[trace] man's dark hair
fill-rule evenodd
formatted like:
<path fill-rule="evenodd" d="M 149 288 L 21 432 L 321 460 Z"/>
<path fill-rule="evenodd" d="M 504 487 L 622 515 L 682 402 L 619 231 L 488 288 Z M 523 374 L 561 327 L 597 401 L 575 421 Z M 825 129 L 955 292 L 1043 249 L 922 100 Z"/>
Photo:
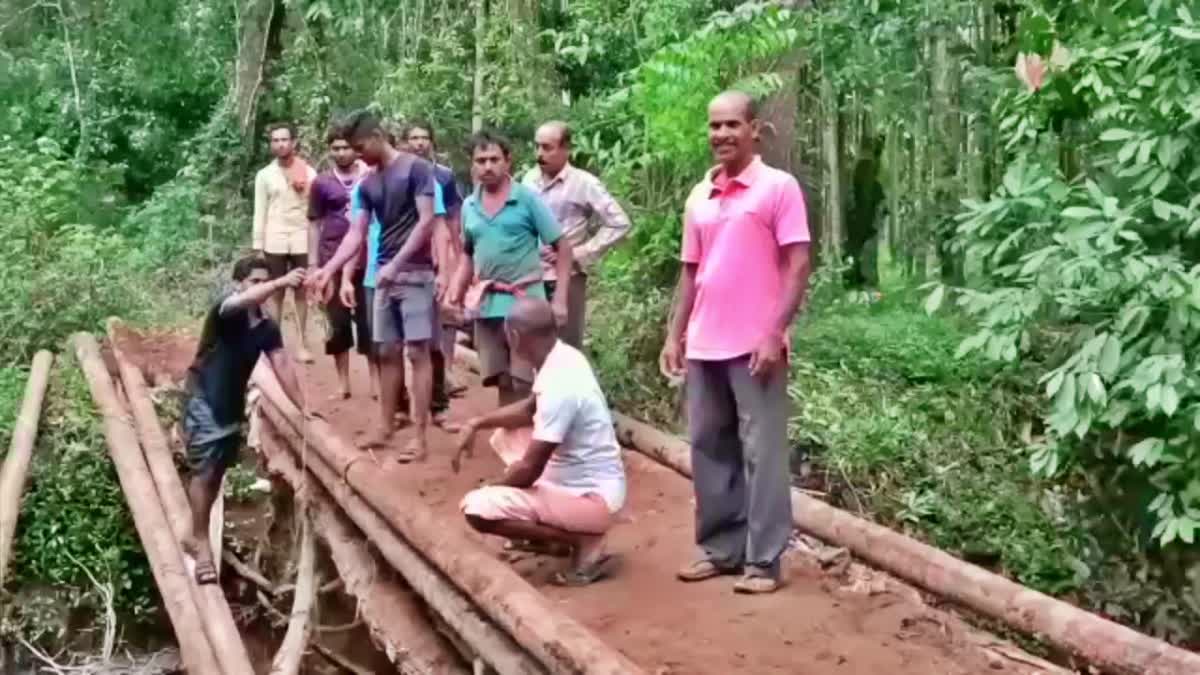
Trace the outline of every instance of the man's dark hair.
<path fill-rule="evenodd" d="M 265 260 L 254 255 L 249 255 L 236 261 L 233 267 L 232 274 L 232 279 L 236 282 L 244 281 L 254 270 L 261 269 L 269 271 L 270 268 Z"/>
<path fill-rule="evenodd" d="M 433 126 L 426 121 L 421 119 L 418 119 L 405 126 L 403 132 L 404 139 L 406 142 L 412 131 L 419 128 L 425 130 L 429 135 L 431 143 L 436 143 L 436 135 Z"/>
<path fill-rule="evenodd" d="M 487 130 L 482 130 L 473 134 L 470 138 L 468 144 L 468 154 L 474 155 L 474 151 L 492 146 L 498 146 L 506 158 L 511 156 L 511 144 L 507 139 L 498 133 Z"/>
<path fill-rule="evenodd" d="M 292 123 L 284 122 L 276 122 L 269 125 L 267 130 L 268 138 L 275 132 L 279 130 L 287 130 L 291 140 L 296 140 L 298 135 L 295 127 Z"/>
<path fill-rule="evenodd" d="M 336 141 L 341 140 L 349 143 L 351 139 L 350 135 L 346 127 L 342 124 L 335 124 L 330 127 L 326 134 L 325 141 L 327 146 L 331 145 Z"/>
<path fill-rule="evenodd" d="M 349 139 L 361 139 L 373 135 L 380 134 L 386 137 L 387 133 L 378 117 L 365 110 L 360 110 L 349 115 L 342 125 Z"/>

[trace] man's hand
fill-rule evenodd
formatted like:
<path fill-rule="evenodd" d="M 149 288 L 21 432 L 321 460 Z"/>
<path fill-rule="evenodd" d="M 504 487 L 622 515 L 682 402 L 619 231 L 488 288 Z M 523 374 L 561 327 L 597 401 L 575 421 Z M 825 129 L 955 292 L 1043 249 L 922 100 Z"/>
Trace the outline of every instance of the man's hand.
<path fill-rule="evenodd" d="M 752 376 L 759 377 L 766 377 L 771 375 L 780 367 L 786 363 L 786 344 L 782 336 L 776 333 L 772 333 L 764 339 L 750 356 L 749 367 Z"/>
<path fill-rule="evenodd" d="M 676 380 L 685 374 L 685 369 L 683 355 L 683 347 L 681 341 L 668 338 L 660 354 L 659 361 L 660 371 L 668 380 Z"/>
<path fill-rule="evenodd" d="M 542 246 L 540 249 L 540 256 L 542 261 L 548 265 L 552 265 L 556 264 L 558 256 L 554 246 Z"/>
<path fill-rule="evenodd" d="M 297 288 L 304 283 L 307 275 L 307 270 L 304 268 L 294 268 L 280 278 L 278 282 L 281 287 L 286 288 Z"/>
<path fill-rule="evenodd" d="M 551 304 L 556 323 L 559 327 L 567 325 L 568 315 L 568 307 L 567 300 L 563 293 L 558 293 Z M 559 290 L 566 290 L 564 287 Z"/>
<path fill-rule="evenodd" d="M 320 268 L 313 274 L 309 276 L 306 283 L 307 289 L 317 296 L 323 296 L 326 288 L 330 283 L 333 274 L 325 268 Z"/>
<path fill-rule="evenodd" d="M 344 278 L 340 286 L 339 297 L 342 305 L 347 308 L 352 309 L 356 308 L 356 288 L 352 281 Z"/>
<path fill-rule="evenodd" d="M 461 468 L 461 459 L 464 455 L 467 457 L 473 457 L 473 447 L 476 434 L 478 430 L 478 418 L 472 418 L 463 425 L 458 435 L 456 451 L 451 463 L 452 470 L 456 473 L 459 473 Z"/>
<path fill-rule="evenodd" d="M 376 277 L 376 284 L 377 288 L 382 288 L 393 284 L 398 274 L 398 268 L 394 265 L 390 263 L 378 269 Z"/>

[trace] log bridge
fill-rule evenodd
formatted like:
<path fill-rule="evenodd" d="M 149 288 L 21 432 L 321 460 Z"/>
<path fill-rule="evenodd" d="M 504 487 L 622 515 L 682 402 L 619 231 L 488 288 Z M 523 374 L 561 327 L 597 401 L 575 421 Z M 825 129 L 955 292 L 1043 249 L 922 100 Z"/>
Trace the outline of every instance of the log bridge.
<path fill-rule="evenodd" d="M 289 400 L 270 368 L 258 367 L 251 380 L 260 394 L 259 452 L 268 470 L 291 486 L 298 504 L 330 553 L 347 593 L 357 598 L 360 617 L 400 673 L 412 674 L 468 673 L 605 675 L 686 672 L 636 661 L 580 621 L 458 527 L 453 527 L 415 491 L 402 490 L 327 420 L 302 412 Z M 82 333 L 72 338 L 76 353 L 104 422 L 105 436 L 189 673 L 253 673 L 220 586 L 196 586 L 178 544 L 188 521 L 187 503 L 141 372 L 113 345 L 117 379 L 106 368 L 94 337 Z M 838 510 L 797 490 L 792 493 L 796 528 L 930 593 L 1035 637 L 1095 671 L 1125 675 L 1179 675 L 1200 673 L 1200 657 L 1036 592 L 897 533 Z M 622 443 L 679 474 L 690 475 L 690 450 L 684 441 L 620 414 L 614 416 Z M 1027 667 L 998 672 L 1069 672 L 1039 658 L 1021 657 Z M 478 364 L 474 353 L 460 348 L 457 358 L 468 367 Z"/>

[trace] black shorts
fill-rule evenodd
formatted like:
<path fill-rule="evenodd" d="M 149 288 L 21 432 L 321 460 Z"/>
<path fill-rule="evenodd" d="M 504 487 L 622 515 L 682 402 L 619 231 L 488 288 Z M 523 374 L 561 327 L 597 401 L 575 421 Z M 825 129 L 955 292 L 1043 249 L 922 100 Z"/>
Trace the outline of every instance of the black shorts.
<path fill-rule="evenodd" d="M 276 279 L 284 276 L 294 268 L 308 268 L 308 258 L 307 254 L 282 254 L 264 253 L 264 259 L 268 267 L 270 279 Z"/>

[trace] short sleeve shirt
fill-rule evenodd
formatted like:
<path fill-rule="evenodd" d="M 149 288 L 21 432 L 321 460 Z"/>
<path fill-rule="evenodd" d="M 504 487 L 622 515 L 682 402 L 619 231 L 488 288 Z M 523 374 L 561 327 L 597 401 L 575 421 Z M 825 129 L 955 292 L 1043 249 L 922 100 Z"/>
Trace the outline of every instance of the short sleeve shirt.
<path fill-rule="evenodd" d="M 448 167 L 438 164 L 434 164 L 434 173 L 436 181 L 441 190 L 443 215 L 451 215 L 459 212 L 463 203 L 463 198 L 458 188 L 453 171 Z"/>
<path fill-rule="evenodd" d="M 351 181 L 348 185 L 333 173 L 322 173 L 314 182 L 310 190 L 308 218 L 317 224 L 319 234 L 318 247 L 318 264 L 323 265 L 332 258 L 349 228 L 350 190 L 355 186 L 355 181 Z"/>
<path fill-rule="evenodd" d="M 615 435 L 613 421 L 604 395 L 586 357 L 579 351 L 559 340 L 537 374 L 533 386 L 536 403 L 533 432 L 534 440 L 558 445 L 538 482 L 546 481 L 579 495 L 593 493 L 601 496 L 612 513 L 623 507 L 626 495 L 626 481 L 620 448 Z"/>
<path fill-rule="evenodd" d="M 765 165 L 758 157 L 740 175 L 728 179 L 715 170 L 693 189 L 685 209 L 681 261 L 697 265 L 696 297 L 686 334 L 687 359 L 709 361 L 734 359 L 751 353 L 770 333 L 777 309 L 777 300 L 783 290 L 782 247 L 810 242 L 806 206 L 798 182 L 791 174 Z"/>
<path fill-rule="evenodd" d="M 402 153 L 387 166 L 364 179 L 361 185 L 361 206 L 379 220 L 380 227 L 378 237 L 377 260 L 379 265 L 386 265 L 399 252 L 413 232 L 419 220 L 417 197 L 434 197 L 436 186 L 432 164 L 410 153 Z M 408 260 L 406 265 L 407 269 L 427 269 L 432 267 L 431 249 L 427 245 Z"/>
<path fill-rule="evenodd" d="M 252 326 L 251 321 L 251 309 L 236 309 L 222 313 L 221 308 L 226 296 L 212 306 L 206 317 L 197 354 L 189 371 L 189 389 L 193 396 L 200 396 L 209 404 L 215 420 L 222 425 L 236 424 L 243 419 L 247 383 L 260 356 L 282 348 L 283 342 L 280 330 L 275 321 L 265 316 Z"/>
<path fill-rule="evenodd" d="M 514 181 L 507 201 L 498 213 L 491 217 L 484 212 L 480 189 L 468 197 L 463 206 L 463 237 L 465 250 L 474 260 L 476 276 L 481 280 L 492 280 L 511 284 L 541 274 L 539 243 L 554 244 L 562 236 L 561 229 L 549 210 L 532 189 Z M 485 318 L 505 318 L 514 300 L 510 294 L 488 293 L 479 314 Z M 532 296 L 545 298 L 544 287 L 540 282 L 527 287 L 526 292 Z"/>

